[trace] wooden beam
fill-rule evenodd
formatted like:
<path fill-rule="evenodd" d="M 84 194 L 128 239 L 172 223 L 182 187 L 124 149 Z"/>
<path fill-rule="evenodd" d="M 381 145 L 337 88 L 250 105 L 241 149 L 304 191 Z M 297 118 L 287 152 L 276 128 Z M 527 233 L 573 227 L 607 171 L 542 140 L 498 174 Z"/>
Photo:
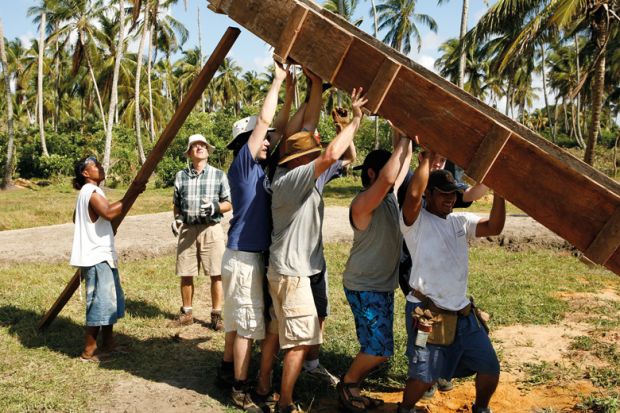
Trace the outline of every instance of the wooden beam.
<path fill-rule="evenodd" d="M 470 162 L 466 172 L 467 175 L 477 182 L 482 183 L 495 161 L 511 136 L 511 132 L 505 129 L 498 124 L 494 124 L 489 132 L 482 141 Z"/>
<path fill-rule="evenodd" d="M 350 38 L 350 41 L 342 54 L 340 59 L 337 65 L 329 79 L 329 83 L 333 83 L 335 78 L 337 77 L 342 67 L 345 60 L 348 55 L 352 45 L 354 41 L 354 38 Z"/>
<path fill-rule="evenodd" d="M 386 57 L 380 67 L 372 83 L 366 93 L 366 97 L 368 101 L 365 107 L 372 114 L 377 113 L 392 85 L 402 65 L 391 59 Z"/>
<path fill-rule="evenodd" d="M 584 255 L 597 264 L 604 265 L 616 251 L 620 245 L 620 209 L 619 207 L 602 228 L 584 253 Z"/>
<path fill-rule="evenodd" d="M 297 5 L 294 9 L 286 24 L 285 28 L 280 37 L 278 44 L 275 48 L 274 53 L 274 59 L 282 64 L 286 63 L 290 52 L 297 38 L 309 11 L 305 6 Z"/>
<path fill-rule="evenodd" d="M 140 189 L 145 185 L 180 129 L 218 69 L 224 60 L 240 33 L 238 28 L 229 27 L 221 39 L 200 73 L 192 82 L 187 93 L 180 104 L 163 132 L 134 179 L 123 198 L 125 205 L 124 212 L 111 223 L 115 232 L 127 213 L 133 205 L 140 193 Z M 80 284 L 80 275 L 78 269 L 53 305 L 46 313 L 37 325 L 40 330 L 47 328 L 66 304 Z"/>
<path fill-rule="evenodd" d="M 210 5 L 209 3 L 207 7 L 212 11 L 218 14 L 223 14 L 225 13 L 223 9 L 222 8 L 222 4 L 224 0 L 210 0 Z"/>

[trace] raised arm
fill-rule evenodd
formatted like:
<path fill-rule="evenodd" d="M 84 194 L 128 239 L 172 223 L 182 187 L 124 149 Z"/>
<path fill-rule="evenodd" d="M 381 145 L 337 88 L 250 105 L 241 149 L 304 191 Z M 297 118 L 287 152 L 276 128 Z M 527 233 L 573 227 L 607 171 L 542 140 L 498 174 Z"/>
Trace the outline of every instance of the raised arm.
<path fill-rule="evenodd" d="M 322 103 L 322 79 L 312 72 L 304 68 L 304 72 L 311 82 L 311 89 L 309 93 L 309 99 L 304 115 L 302 125 L 302 130 L 313 132 L 316 128 L 319 120 Z"/>
<path fill-rule="evenodd" d="M 349 124 L 333 139 L 322 154 L 318 158 L 313 161 L 315 164 L 315 178 L 317 178 L 335 162 L 340 158 L 350 145 L 356 132 L 360 125 L 363 115 L 360 108 L 368 102 L 362 95 L 363 88 L 353 89 L 352 94 L 352 104 L 353 118 Z"/>
<path fill-rule="evenodd" d="M 123 199 L 117 202 L 111 203 L 103 196 L 95 192 L 91 196 L 89 202 L 89 212 L 93 212 L 96 214 L 96 218 L 91 215 L 91 219 L 94 221 L 100 216 L 109 221 L 113 220 L 119 216 L 124 212 L 126 202 Z"/>
<path fill-rule="evenodd" d="M 272 121 L 276 110 L 279 91 L 286 76 L 286 71 L 280 63 L 275 62 L 275 74 L 274 79 L 266 97 L 258 117 L 256 125 L 249 138 L 248 143 L 249 150 L 254 158 L 258 156 L 267 133 L 268 128 Z"/>
<path fill-rule="evenodd" d="M 420 162 L 414 173 L 406 193 L 405 199 L 402 210 L 404 221 L 407 226 L 409 226 L 413 224 L 419 215 L 422 203 L 423 196 L 428 180 L 430 172 L 430 166 L 431 160 L 434 156 L 434 153 L 425 150 L 421 155 Z"/>
<path fill-rule="evenodd" d="M 485 185 L 481 183 L 478 183 L 473 186 L 466 189 L 463 195 L 463 202 L 473 202 L 481 198 L 488 192 L 489 188 Z"/>
<path fill-rule="evenodd" d="M 505 200 L 496 194 L 494 194 L 493 203 L 489 218 L 484 218 L 479 221 L 476 227 L 476 237 L 482 237 L 499 235 L 502 231 L 505 223 Z"/>
<path fill-rule="evenodd" d="M 403 136 L 400 140 L 388 161 L 381 170 L 375 182 L 365 191 L 356 196 L 351 205 L 351 214 L 353 225 L 360 230 L 365 230 L 370 223 L 373 212 L 381 203 L 387 194 L 392 190 L 407 157 L 408 152 L 410 153 L 411 142 L 408 138 Z"/>
<path fill-rule="evenodd" d="M 278 136 L 277 140 L 270 142 L 271 146 L 274 147 L 278 144 L 279 140 L 286 134 L 286 128 L 289 120 L 290 112 L 295 91 L 295 85 L 296 81 L 290 70 L 286 69 L 286 79 L 285 84 L 286 86 L 285 101 L 274 122 L 274 127 Z"/>

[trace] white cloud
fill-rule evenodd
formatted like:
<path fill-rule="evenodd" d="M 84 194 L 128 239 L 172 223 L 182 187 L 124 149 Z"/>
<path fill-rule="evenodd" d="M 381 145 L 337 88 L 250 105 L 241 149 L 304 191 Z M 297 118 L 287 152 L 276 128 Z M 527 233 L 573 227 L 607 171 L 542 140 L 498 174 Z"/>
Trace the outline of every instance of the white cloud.
<path fill-rule="evenodd" d="M 26 33 L 28 34 L 21 35 L 20 34 L 19 39 L 21 43 L 24 48 L 29 48 L 32 42 L 35 38 L 34 34 L 31 32 Z"/>
<path fill-rule="evenodd" d="M 439 47 L 445 40 L 437 34 L 431 31 L 430 31 L 422 36 L 422 45 L 421 51 L 429 51 L 433 53 L 436 53 Z"/>
<path fill-rule="evenodd" d="M 434 72 L 436 72 L 435 67 L 434 69 L 435 58 L 431 56 L 425 54 L 421 54 L 417 56 L 412 59 L 417 63 Z"/>

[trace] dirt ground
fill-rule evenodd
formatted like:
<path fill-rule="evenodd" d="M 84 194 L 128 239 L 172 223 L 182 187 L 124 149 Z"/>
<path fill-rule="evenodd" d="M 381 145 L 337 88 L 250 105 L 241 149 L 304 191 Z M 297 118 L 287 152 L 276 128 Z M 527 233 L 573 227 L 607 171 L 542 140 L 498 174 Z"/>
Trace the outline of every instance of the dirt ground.
<path fill-rule="evenodd" d="M 534 386 L 523 386 L 523 364 L 529 362 L 574 363 L 575 352 L 569 349 L 572 337 L 587 334 L 592 327 L 577 317 L 568 317 L 559 324 L 545 327 L 521 325 L 500 328 L 492 333 L 497 351 L 503 353 L 503 373 L 492 406 L 496 413 L 547 412 L 572 412 L 580 394 L 590 394 L 595 390 L 590 382 L 585 380 Z M 100 404 L 92 407 L 97 411 L 124 411 L 129 412 L 152 411 L 187 412 L 199 410 L 213 412 L 224 411 L 220 403 L 210 398 L 205 383 L 180 383 L 176 385 L 153 382 L 137 377 L 128 380 L 117 382 Z M 72 223 L 31 229 L 0 232 L 0 263 L 43 261 L 52 262 L 68 260 L 73 232 Z M 171 213 L 127 217 L 117 233 L 117 249 L 122 260 L 139 259 L 172 253 L 177 244 L 170 231 Z M 527 216 L 509 216 L 503 236 L 478 242 L 497 243 L 511 249 L 541 248 L 571 249 L 570 245 Z M 453 392 L 439 393 L 431 400 L 422 404 L 432 413 L 469 412 L 475 389 L 472 381 L 458 383 Z M 350 241 L 352 236 L 347 217 L 347 209 L 342 207 L 330 207 L 325 210 L 324 242 Z M 581 302 L 620 301 L 620 297 L 615 291 L 606 290 L 595 296 L 576 295 L 564 297 L 577 305 Z M 393 412 L 403 394 L 395 392 L 374 395 L 387 401 L 377 412 Z M 333 400 L 321 400 L 311 410 L 315 412 L 332 412 L 340 410 Z M 620 341 L 620 332 L 612 332 L 611 340 Z M 187 378 L 195 381 L 199 378 Z"/>
<path fill-rule="evenodd" d="M 72 223 L 58 225 L 7 231 L 0 231 L 0 262 L 11 263 L 40 261 L 53 262 L 69 261 L 74 228 Z M 116 248 L 121 260 L 130 260 L 148 258 L 173 253 L 176 247 L 176 239 L 172 234 L 170 228 L 172 213 L 161 213 L 126 217 L 119 228 L 116 238 Z M 496 243 L 512 249 L 547 247 L 560 249 L 572 247 L 565 241 L 529 217 L 521 215 L 508 215 L 503 235 L 479 242 Z M 326 207 L 325 212 L 325 219 L 323 227 L 324 242 L 352 241 L 352 231 L 349 225 L 347 207 Z M 225 222 L 226 229 L 231 215 L 227 214 Z"/>

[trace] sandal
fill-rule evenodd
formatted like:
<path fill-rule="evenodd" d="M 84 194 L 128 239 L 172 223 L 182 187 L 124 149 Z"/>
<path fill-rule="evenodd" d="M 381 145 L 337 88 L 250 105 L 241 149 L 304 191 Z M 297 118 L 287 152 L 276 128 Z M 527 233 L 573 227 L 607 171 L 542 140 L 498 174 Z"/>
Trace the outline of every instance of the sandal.
<path fill-rule="evenodd" d="M 383 405 L 384 404 L 384 400 L 367 396 L 359 396 L 363 399 L 367 409 L 375 409 Z"/>
<path fill-rule="evenodd" d="M 354 396 L 351 391 L 351 388 L 357 388 L 359 387 L 358 383 L 346 383 L 342 380 L 337 384 L 336 389 L 338 393 L 338 397 L 341 404 L 348 412 L 355 413 L 365 413 L 367 410 L 367 404 L 366 402 L 367 398 L 360 396 Z M 360 405 L 365 406 L 360 408 Z"/>

